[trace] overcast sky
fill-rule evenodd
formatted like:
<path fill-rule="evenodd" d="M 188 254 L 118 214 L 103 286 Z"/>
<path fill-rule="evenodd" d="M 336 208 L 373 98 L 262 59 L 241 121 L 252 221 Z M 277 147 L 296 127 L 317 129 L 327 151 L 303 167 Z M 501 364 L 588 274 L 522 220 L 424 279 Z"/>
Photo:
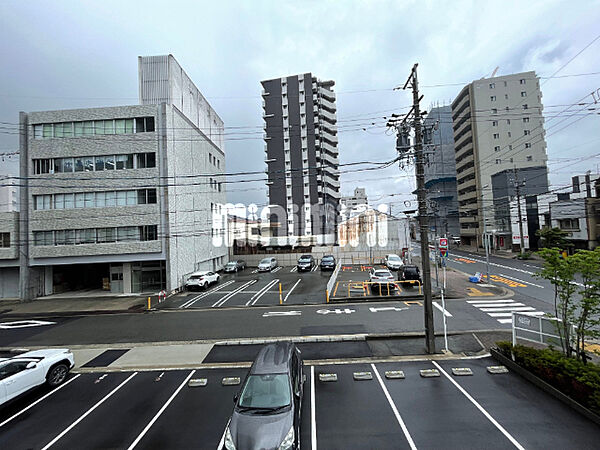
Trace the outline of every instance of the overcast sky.
<path fill-rule="evenodd" d="M 464 83 L 489 76 L 498 65 L 498 75 L 533 70 L 547 78 L 577 54 L 600 33 L 600 1 L 592 1 L 306 1 L 224 1 L 220 2 L 182 1 L 2 1 L 0 6 L 0 121 L 8 124 L 0 124 L 0 153 L 18 150 L 18 138 L 10 124 L 18 123 L 18 112 L 127 104 L 137 104 L 137 55 L 173 54 L 225 122 L 226 127 L 263 127 L 259 80 L 310 72 L 322 79 L 333 79 L 338 96 L 339 150 L 341 163 L 366 160 L 385 161 L 395 157 L 394 138 L 385 134 L 383 115 L 405 111 L 410 102 L 409 93 L 390 90 L 404 83 L 414 62 L 418 62 L 424 107 L 451 102 Z M 555 187 L 569 183 L 571 175 L 600 168 L 600 115 L 566 117 L 546 121 L 551 185 Z M 386 170 L 342 174 L 342 194 L 348 194 L 357 186 L 365 186 L 372 201 L 393 201 L 394 210 L 404 209 L 399 202 L 415 188 L 411 172 L 401 171 L 397 165 Z M 546 115 L 553 115 L 600 87 L 600 74 L 541 80 Z M 252 137 L 226 139 L 227 172 L 264 169 L 264 144 L 259 134 Z M 600 39 L 561 70 L 557 76 L 600 72 Z M 228 201 L 266 203 L 266 189 L 262 181 L 251 185 L 228 184 Z M 16 173 L 16 158 L 4 157 L 0 164 L 0 174 Z"/>

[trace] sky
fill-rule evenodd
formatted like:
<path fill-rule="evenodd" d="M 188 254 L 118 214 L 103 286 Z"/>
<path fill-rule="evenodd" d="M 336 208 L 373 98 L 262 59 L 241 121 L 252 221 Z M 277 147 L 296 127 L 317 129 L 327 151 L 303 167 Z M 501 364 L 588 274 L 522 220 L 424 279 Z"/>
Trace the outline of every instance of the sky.
<path fill-rule="evenodd" d="M 565 113 L 552 117 L 580 99 L 593 103 L 592 92 L 600 88 L 600 38 L 578 55 L 600 32 L 600 1 L 349 1 L 160 1 L 1 1 L 0 9 L 0 175 L 17 173 L 18 156 L 2 155 L 18 150 L 18 136 L 14 130 L 19 111 L 32 111 L 137 104 L 137 56 L 172 53 L 224 121 L 227 135 L 225 146 L 227 173 L 265 169 L 262 133 L 261 80 L 308 72 L 336 83 L 339 130 L 339 159 L 342 164 L 360 161 L 388 161 L 396 157 L 394 136 L 385 128 L 386 116 L 405 112 L 412 102 L 409 92 L 392 90 L 405 82 L 414 63 L 418 63 L 423 108 L 450 103 L 466 83 L 491 75 L 498 66 L 497 75 L 533 70 L 541 77 L 546 124 L 551 189 L 569 184 L 571 176 L 600 169 L 600 116 L 592 110 L 590 115 Z M 352 172 L 342 166 L 341 191 L 346 196 L 357 186 L 365 187 L 372 203 L 389 202 L 393 212 L 408 208 L 415 185 L 413 168 L 400 169 L 396 164 L 384 170 Z M 228 202 L 266 204 L 265 182 L 227 184 Z"/>

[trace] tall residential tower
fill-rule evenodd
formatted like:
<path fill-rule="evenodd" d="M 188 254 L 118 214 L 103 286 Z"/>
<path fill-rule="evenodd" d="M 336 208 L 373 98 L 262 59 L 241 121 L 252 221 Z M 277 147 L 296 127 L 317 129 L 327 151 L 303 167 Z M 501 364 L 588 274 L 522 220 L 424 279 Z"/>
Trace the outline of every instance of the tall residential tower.
<path fill-rule="evenodd" d="M 262 81 L 263 113 L 265 132 L 264 136 L 269 190 L 269 202 L 271 206 L 271 224 L 275 237 L 300 237 L 311 243 L 332 243 L 335 238 L 335 234 L 340 194 L 337 129 L 335 94 L 332 90 L 334 81 L 320 81 L 310 73 Z M 286 239 L 279 239 L 280 244 Z"/>

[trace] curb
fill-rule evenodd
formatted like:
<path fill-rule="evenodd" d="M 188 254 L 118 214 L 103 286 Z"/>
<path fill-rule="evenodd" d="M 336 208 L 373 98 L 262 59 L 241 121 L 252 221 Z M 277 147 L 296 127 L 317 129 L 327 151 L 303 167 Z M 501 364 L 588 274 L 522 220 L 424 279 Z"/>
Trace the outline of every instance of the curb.
<path fill-rule="evenodd" d="M 71 317 L 91 315 L 105 315 L 128 314 L 142 313 L 147 312 L 143 304 L 135 305 L 130 309 L 116 310 L 92 310 L 57 312 L 59 311 L 33 312 L 24 313 L 14 312 L 6 312 L 0 313 L 0 318 L 31 318 L 48 317 L 46 318 L 55 317 Z"/>
<path fill-rule="evenodd" d="M 494 349 L 490 349 L 490 353 L 492 357 L 515 372 L 516 373 L 544 391 L 599 425 L 600 425 L 600 416 L 590 410 L 546 382 L 501 353 Z"/>

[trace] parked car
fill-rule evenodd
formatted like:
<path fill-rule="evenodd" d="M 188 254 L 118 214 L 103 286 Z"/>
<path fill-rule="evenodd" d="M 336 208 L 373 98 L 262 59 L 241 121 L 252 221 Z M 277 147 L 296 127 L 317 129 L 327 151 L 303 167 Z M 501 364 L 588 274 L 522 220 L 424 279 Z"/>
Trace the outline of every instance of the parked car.
<path fill-rule="evenodd" d="M 241 260 L 234 260 L 236 261 L 231 261 L 226 264 L 224 268 L 224 272 L 227 273 L 237 272 L 245 269 L 246 265 L 245 261 Z"/>
<path fill-rule="evenodd" d="M 455 245 L 460 246 L 461 242 L 461 238 L 458 236 L 454 236 L 450 237 L 450 242 Z"/>
<path fill-rule="evenodd" d="M 61 384 L 66 380 L 69 371 L 74 365 L 73 353 L 67 349 L 45 349 L 26 352 L 10 358 L 0 358 L 0 405 L 12 400 L 38 386 L 45 384 L 51 387 L 55 387 Z"/>
<path fill-rule="evenodd" d="M 409 283 L 406 281 L 417 281 L 422 284 L 419 267 L 415 265 L 406 265 L 398 271 L 398 278 L 399 282 L 406 284 L 406 285 L 411 286 L 416 283 Z"/>
<path fill-rule="evenodd" d="M 389 270 L 399 270 L 404 264 L 401 258 L 401 257 L 396 254 L 389 254 L 385 256 L 384 263 Z"/>
<path fill-rule="evenodd" d="M 334 270 L 336 266 L 336 261 L 333 255 L 326 255 L 324 256 L 323 256 L 320 262 L 320 269 L 321 271 L 328 270 Z"/>
<path fill-rule="evenodd" d="M 218 282 L 220 278 L 219 274 L 211 271 L 199 271 L 191 274 L 185 284 L 186 290 L 202 289 L 206 289 L 210 285 Z"/>
<path fill-rule="evenodd" d="M 298 260 L 297 264 L 297 268 L 298 272 L 305 271 L 310 271 L 313 269 L 315 265 L 315 261 L 312 255 L 302 255 Z"/>
<path fill-rule="evenodd" d="M 272 257 L 268 258 L 265 258 L 260 261 L 258 265 L 258 271 L 261 272 L 270 271 L 277 267 L 277 262 L 276 258 Z"/>
<path fill-rule="evenodd" d="M 369 272 L 370 283 L 372 281 L 372 288 L 377 288 L 381 289 L 384 285 L 387 290 L 389 284 L 389 289 L 395 289 L 395 279 L 393 275 L 389 270 L 385 269 L 376 269 L 372 268 Z"/>
<path fill-rule="evenodd" d="M 300 427 L 304 377 L 302 360 L 300 352 L 292 342 L 279 342 L 264 346 L 260 351 L 243 383 L 240 393 L 234 397 L 235 406 L 225 432 L 224 448 L 228 450 L 253 449 L 280 449 L 285 450 L 298 449 L 300 444 Z"/>

